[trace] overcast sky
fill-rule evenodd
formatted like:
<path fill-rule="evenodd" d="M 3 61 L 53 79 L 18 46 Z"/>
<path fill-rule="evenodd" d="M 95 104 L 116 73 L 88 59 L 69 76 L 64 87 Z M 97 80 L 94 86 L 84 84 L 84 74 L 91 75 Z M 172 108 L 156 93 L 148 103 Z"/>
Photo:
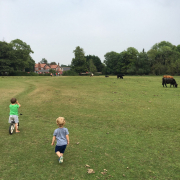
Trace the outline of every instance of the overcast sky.
<path fill-rule="evenodd" d="M 119 53 L 125 50 L 129 47 L 133 47 L 140 51 L 144 48 L 146 52 L 156 43 L 163 41 L 168 41 L 175 45 L 180 44 L 180 0 L 0 0 L 0 41 L 5 41 L 9 43 L 11 40 L 20 39 L 28 44 L 35 53 L 31 55 L 37 64 L 43 58 L 45 58 L 50 62 L 55 62 L 67 65 L 71 63 L 73 56 L 74 58 L 73 50 L 78 46 L 84 49 L 86 55 L 95 55 L 99 57 L 103 63 L 104 59 L 104 56 L 107 52 L 114 51 Z"/>

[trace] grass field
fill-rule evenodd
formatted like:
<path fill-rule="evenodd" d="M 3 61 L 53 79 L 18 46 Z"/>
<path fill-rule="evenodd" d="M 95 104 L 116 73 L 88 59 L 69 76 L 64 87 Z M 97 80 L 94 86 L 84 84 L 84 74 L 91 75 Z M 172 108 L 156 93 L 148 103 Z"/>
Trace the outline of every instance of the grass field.
<path fill-rule="evenodd" d="M 109 179 L 121 180 L 122 179 L 137 179 L 180 180 L 180 88 L 163 88 L 161 83 L 162 77 L 154 76 L 125 76 L 123 80 L 112 76 L 106 79 L 104 76 L 94 77 L 26 77 L 0 77 L 0 92 L 1 96 L 0 109 L 0 125 L 1 129 L 0 134 L 0 180 L 7 180 L 11 179 L 22 180 L 42 179 L 49 180 L 55 179 L 68 180 L 80 180 Z M 70 144 L 65 151 L 63 164 L 58 164 L 58 159 L 54 151 L 55 146 L 51 146 L 52 135 L 57 126 L 55 121 L 58 116 L 64 116 L 66 120 L 66 126 L 69 130 Z M 20 133 L 9 135 L 8 130 L 9 126 L 8 122 L 9 106 L 11 97 L 16 97 L 22 106 L 18 112 L 24 114 L 20 117 Z M 96 172 L 93 174 L 88 174 L 86 164 Z M 180 77 L 175 77 L 176 81 L 180 84 Z M 106 172 L 103 176 L 102 172 Z"/>

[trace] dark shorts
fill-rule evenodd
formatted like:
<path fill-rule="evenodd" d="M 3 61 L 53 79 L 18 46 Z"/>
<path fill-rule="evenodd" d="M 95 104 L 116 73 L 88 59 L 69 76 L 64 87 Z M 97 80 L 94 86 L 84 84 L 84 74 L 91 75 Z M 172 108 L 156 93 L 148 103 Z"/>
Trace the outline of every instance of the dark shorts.
<path fill-rule="evenodd" d="M 56 145 L 55 150 L 55 152 L 59 151 L 60 153 L 64 153 L 65 150 L 67 145 L 59 146 Z"/>

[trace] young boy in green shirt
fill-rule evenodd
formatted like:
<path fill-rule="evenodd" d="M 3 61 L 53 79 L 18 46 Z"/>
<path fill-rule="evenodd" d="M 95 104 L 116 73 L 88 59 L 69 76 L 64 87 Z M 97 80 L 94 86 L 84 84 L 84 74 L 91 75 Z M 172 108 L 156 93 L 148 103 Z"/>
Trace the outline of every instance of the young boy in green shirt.
<path fill-rule="evenodd" d="M 19 122 L 18 115 L 18 108 L 22 106 L 18 103 L 18 102 L 16 98 L 13 98 L 10 100 L 11 104 L 9 106 L 10 110 L 9 123 L 11 123 L 11 118 L 13 118 L 15 122 L 15 129 L 16 133 L 20 132 L 20 130 L 19 132 L 17 126 Z"/>

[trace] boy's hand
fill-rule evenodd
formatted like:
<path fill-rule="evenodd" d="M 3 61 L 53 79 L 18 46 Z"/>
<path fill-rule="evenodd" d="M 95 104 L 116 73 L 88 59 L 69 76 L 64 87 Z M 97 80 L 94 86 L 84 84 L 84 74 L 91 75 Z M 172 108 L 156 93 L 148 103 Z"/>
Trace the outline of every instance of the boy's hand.
<path fill-rule="evenodd" d="M 51 144 L 53 147 L 54 143 L 54 142 L 52 142 Z"/>

